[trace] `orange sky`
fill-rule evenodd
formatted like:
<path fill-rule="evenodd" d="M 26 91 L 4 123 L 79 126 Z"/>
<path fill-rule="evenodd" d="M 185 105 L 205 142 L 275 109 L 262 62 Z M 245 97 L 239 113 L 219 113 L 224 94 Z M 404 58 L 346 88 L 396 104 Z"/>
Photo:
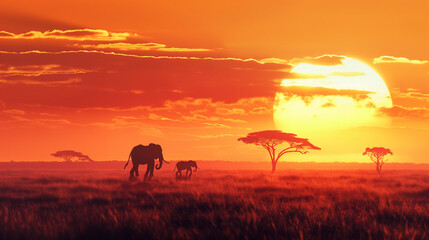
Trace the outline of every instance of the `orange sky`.
<path fill-rule="evenodd" d="M 392 124 L 384 126 L 359 126 L 309 140 L 323 150 L 305 155 L 286 155 L 283 160 L 310 161 L 369 161 L 361 155 L 366 146 L 382 146 L 391 148 L 394 153 L 391 161 L 425 163 L 429 133 L 429 22 L 427 18 L 428 1 L 358 1 L 346 4 L 342 1 L 272 1 L 268 4 L 261 1 L 130 1 L 126 3 L 117 1 L 13 1 L 5 0 L 0 2 L 0 161 L 57 160 L 49 154 L 59 150 L 70 149 L 82 152 L 97 160 L 125 160 L 134 144 L 161 143 L 166 159 L 246 160 L 253 161 L 268 160 L 268 155 L 262 148 L 243 144 L 236 139 L 250 132 L 276 128 L 273 119 L 273 106 L 276 92 L 282 91 L 280 84 L 283 79 L 297 77 L 291 71 L 298 62 L 311 62 L 325 54 L 334 54 L 359 60 L 374 69 L 383 79 L 390 91 L 394 107 L 377 109 L 379 115 L 390 117 Z M 336 58 L 318 64 L 332 65 Z M 289 130 L 299 134 L 299 128 Z"/>

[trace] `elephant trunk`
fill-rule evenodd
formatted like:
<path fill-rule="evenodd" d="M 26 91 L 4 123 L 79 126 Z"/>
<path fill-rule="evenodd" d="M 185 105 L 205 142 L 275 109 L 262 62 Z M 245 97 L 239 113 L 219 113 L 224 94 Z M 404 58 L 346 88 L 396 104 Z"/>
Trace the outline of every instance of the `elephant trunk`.
<path fill-rule="evenodd" d="M 196 166 L 198 165 L 193 166 L 195 167 L 194 172 L 196 172 L 198 167 Z"/>
<path fill-rule="evenodd" d="M 159 164 L 156 164 L 155 168 L 158 170 L 161 169 L 162 165 L 164 161 L 166 162 L 163 157 L 162 152 L 159 158 Z"/>

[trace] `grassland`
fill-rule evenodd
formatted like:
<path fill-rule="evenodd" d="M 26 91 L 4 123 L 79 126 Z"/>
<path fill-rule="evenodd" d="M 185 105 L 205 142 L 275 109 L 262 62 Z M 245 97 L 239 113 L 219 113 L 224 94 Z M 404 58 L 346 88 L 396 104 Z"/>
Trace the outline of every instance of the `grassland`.
<path fill-rule="evenodd" d="M 195 239 L 429 239 L 429 171 L 408 170 L 404 171 L 385 171 L 381 177 L 371 170 L 316 170 L 281 170 L 272 175 L 269 171 L 253 170 L 214 170 L 204 169 L 196 173 L 190 181 L 177 181 L 172 170 L 172 165 L 155 172 L 155 178 L 148 184 L 140 181 L 128 182 L 127 171 L 120 169 L 98 168 L 41 168 L 33 169 L 5 168 L 0 170 L 0 239 Z"/>

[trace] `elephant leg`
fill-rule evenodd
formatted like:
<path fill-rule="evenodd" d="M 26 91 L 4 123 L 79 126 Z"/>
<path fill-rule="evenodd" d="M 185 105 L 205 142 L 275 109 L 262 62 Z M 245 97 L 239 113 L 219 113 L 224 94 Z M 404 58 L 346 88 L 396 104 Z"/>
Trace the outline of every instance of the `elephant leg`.
<path fill-rule="evenodd" d="M 149 180 L 151 180 L 153 176 L 153 171 L 155 166 L 155 162 L 151 163 L 150 162 L 147 166 L 147 167 L 149 170 Z"/>
<path fill-rule="evenodd" d="M 136 165 L 135 170 L 135 175 L 138 177 L 139 176 L 139 172 L 138 171 L 139 165 Z"/>
<path fill-rule="evenodd" d="M 192 174 L 192 168 L 191 170 L 190 168 L 189 173 L 188 179 L 190 179 Z"/>
<path fill-rule="evenodd" d="M 150 170 L 149 165 L 147 165 L 147 169 L 144 176 L 144 181 L 146 181 L 148 177 Z"/>
<path fill-rule="evenodd" d="M 153 165 L 150 169 L 149 180 L 151 180 L 153 176 Z"/>
<path fill-rule="evenodd" d="M 134 164 L 132 168 L 130 171 L 129 181 L 130 180 L 132 180 L 134 178 L 135 166 Z"/>

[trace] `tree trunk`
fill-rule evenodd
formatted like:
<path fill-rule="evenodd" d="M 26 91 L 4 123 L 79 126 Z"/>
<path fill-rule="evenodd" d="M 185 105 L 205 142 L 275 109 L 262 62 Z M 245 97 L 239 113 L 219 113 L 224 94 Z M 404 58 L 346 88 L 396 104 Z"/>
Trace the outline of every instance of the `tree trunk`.
<path fill-rule="evenodd" d="M 278 163 L 274 160 L 272 160 L 272 173 L 274 173 L 276 169 L 276 164 Z"/>
<path fill-rule="evenodd" d="M 376 165 L 376 170 L 379 175 L 381 172 L 381 166 L 379 162 L 377 162 Z"/>

